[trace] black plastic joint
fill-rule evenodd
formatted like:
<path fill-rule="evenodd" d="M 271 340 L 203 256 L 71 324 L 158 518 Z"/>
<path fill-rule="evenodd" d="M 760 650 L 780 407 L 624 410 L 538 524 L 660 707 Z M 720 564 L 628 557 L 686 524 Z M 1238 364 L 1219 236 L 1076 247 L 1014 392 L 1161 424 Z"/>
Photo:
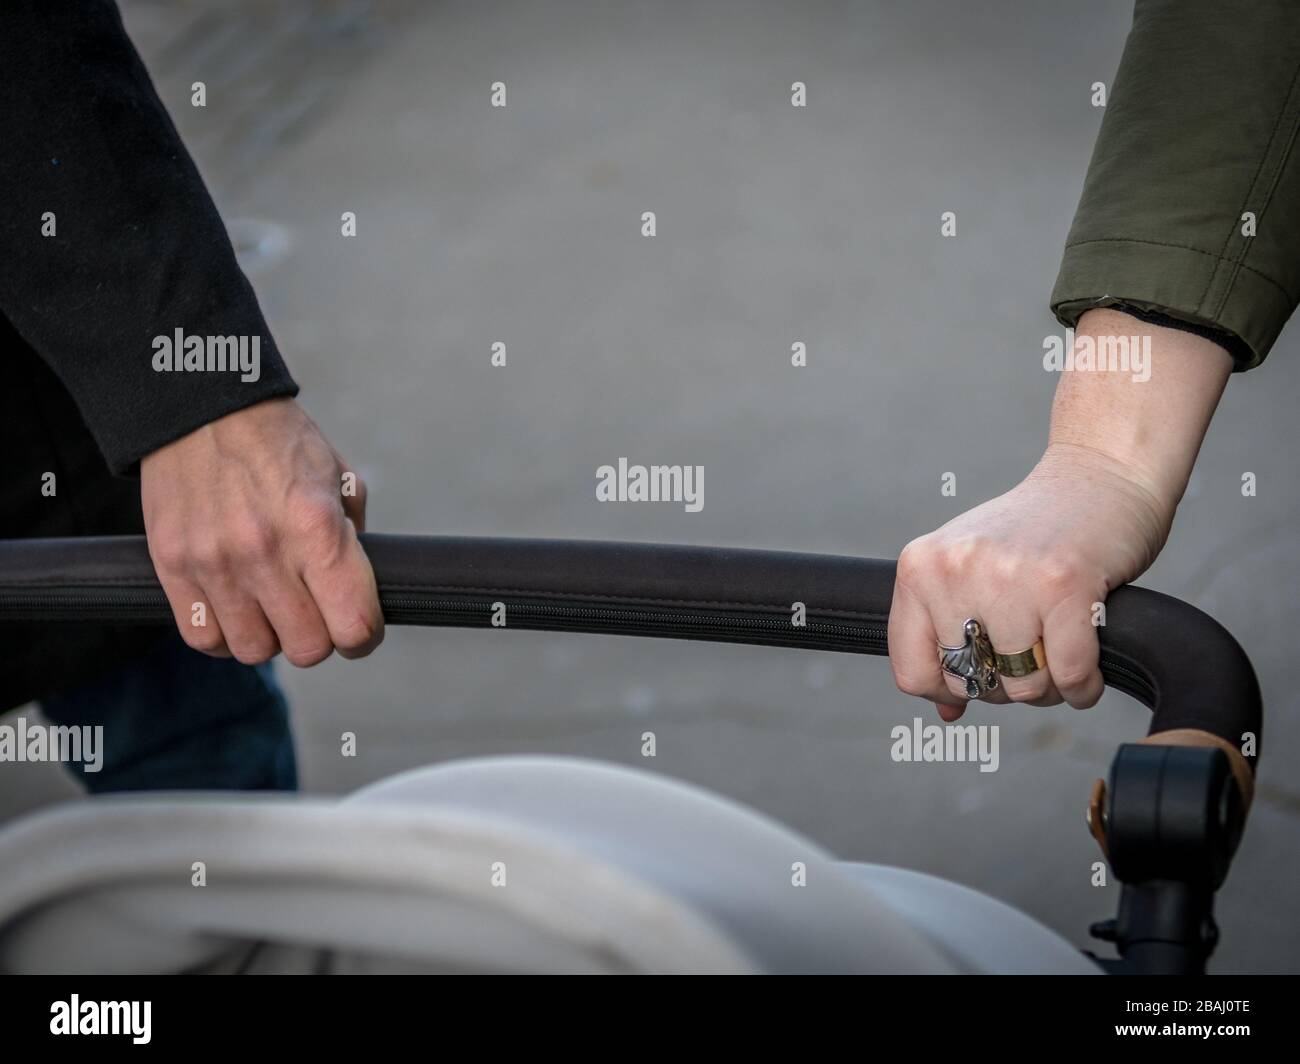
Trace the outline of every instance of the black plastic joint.
<path fill-rule="evenodd" d="M 1149 744 L 1122 744 L 1112 764 L 1107 794 L 1106 833 L 1110 863 L 1115 874 L 1123 883 L 1138 884 L 1150 881 L 1172 881 L 1212 892 L 1223 883 L 1242 833 L 1244 810 L 1242 796 L 1225 752 L 1213 747 L 1179 747 Z"/>

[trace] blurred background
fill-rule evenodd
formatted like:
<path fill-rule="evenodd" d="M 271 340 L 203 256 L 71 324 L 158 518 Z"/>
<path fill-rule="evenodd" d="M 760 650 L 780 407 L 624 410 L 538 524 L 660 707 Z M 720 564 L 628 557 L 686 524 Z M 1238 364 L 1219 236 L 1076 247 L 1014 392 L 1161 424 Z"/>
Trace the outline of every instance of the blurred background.
<path fill-rule="evenodd" d="M 1042 450 L 1055 378 L 1041 369 L 1043 337 L 1059 330 L 1046 305 L 1102 111 L 1091 104 L 1093 82 L 1111 83 L 1132 11 L 1129 0 L 1047 5 L 1028 2 L 538 3 L 126 0 L 123 17 L 222 211 L 310 412 L 371 486 L 369 525 L 375 531 L 628 539 L 896 556 L 907 541 L 1018 482 Z M 1146 710 L 1116 692 L 1091 711 L 975 707 L 967 720 L 1001 724 L 1001 768 L 891 762 L 889 729 L 933 708 L 897 693 L 884 658 L 550 633 L 393 629 L 372 659 L 279 672 L 292 698 L 305 789 L 336 794 L 413 765 L 475 755 L 539 752 L 609 759 L 694 782 L 757 808 L 848 858 L 897 864 L 953 878 L 1018 906 L 1083 946 L 1088 922 L 1113 915 L 1119 890 L 1090 885 L 1095 848 L 1083 824 L 1085 797 L 1119 743 L 1144 734 Z M 1296 620 L 1294 571 L 1300 494 L 1293 468 L 1300 326 L 1292 325 L 1262 369 L 1232 378 L 1166 551 L 1141 583 L 1191 601 L 1224 622 L 1253 655 L 1269 719 L 1253 823 L 1220 901 L 1217 971 L 1300 971 L 1300 784 L 1293 769 L 1300 738 L 1290 636 Z M 704 510 L 596 503 L 595 468 L 618 460 L 706 466 Z M 76 792 L 54 766 L 6 765 L 0 780 L 0 819 Z M 791 82 L 807 83 L 808 107 L 790 107 Z M 341 732 L 357 733 L 358 756 L 340 757 Z M 793 342 L 807 343 L 808 367 L 789 367 Z M 508 107 L 489 106 L 492 82 L 506 82 Z M 657 213 L 658 236 L 640 236 L 642 211 Z M 657 733 L 658 757 L 639 756 L 644 731 Z M 508 367 L 488 365 L 494 341 L 507 344 Z M 192 82 L 207 83 L 207 108 L 190 106 Z M 957 236 L 940 237 L 941 212 L 956 212 Z M 341 212 L 356 212 L 357 236 L 340 236 Z M 1240 495 L 1244 471 L 1258 475 L 1258 497 Z M 939 494 L 943 473 L 956 473 L 956 498 Z"/>

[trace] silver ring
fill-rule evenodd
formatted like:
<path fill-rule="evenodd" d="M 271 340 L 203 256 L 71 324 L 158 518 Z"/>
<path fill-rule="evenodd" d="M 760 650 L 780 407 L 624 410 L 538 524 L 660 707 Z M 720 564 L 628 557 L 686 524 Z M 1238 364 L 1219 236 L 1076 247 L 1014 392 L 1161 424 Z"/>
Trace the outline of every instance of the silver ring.
<path fill-rule="evenodd" d="M 939 654 L 942 671 L 964 681 L 967 699 L 981 698 L 999 686 L 999 681 L 993 648 L 979 621 L 968 617 L 963 626 L 965 641 L 962 645 L 954 647 L 938 644 Z"/>

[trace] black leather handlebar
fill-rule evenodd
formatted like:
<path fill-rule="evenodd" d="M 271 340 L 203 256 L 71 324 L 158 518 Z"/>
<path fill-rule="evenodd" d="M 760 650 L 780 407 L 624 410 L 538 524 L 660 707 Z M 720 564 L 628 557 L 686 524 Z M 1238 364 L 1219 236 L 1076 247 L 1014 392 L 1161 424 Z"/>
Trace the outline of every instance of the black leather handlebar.
<path fill-rule="evenodd" d="M 895 573 L 894 562 L 828 555 L 633 543 L 367 534 L 361 538 L 375 570 L 388 623 L 546 629 L 673 637 L 882 654 Z M 1195 727 L 1241 748 L 1247 733 L 1257 739 L 1247 760 L 1254 764 L 1261 730 L 1261 698 L 1255 674 L 1243 649 L 1223 627 L 1193 606 L 1154 591 L 1129 586 L 1115 590 L 1106 603 L 1106 624 L 1099 629 L 1104 680 L 1152 708 L 1151 733 Z M 173 617 L 155 576 L 143 536 L 0 541 L 0 620 L 55 620 L 118 624 L 167 622 Z M 806 605 L 805 625 L 792 623 L 794 603 Z"/>

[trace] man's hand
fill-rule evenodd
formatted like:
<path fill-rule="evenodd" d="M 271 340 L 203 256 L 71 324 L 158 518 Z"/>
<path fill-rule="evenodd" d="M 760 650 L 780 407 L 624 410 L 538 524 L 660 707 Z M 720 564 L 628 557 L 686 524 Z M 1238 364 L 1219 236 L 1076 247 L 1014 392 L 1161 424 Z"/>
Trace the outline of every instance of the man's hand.
<path fill-rule="evenodd" d="M 305 667 L 318 663 L 336 649 L 347 659 L 366 656 L 383 640 L 383 623 L 373 571 L 356 535 L 364 529 L 365 489 L 358 477 L 344 493 L 346 466 L 309 417 L 292 399 L 275 399 L 229 414 L 144 457 L 139 470 L 149 551 L 185 642 L 197 650 L 251 664 L 268 660 L 281 650 L 292 664 Z"/>

